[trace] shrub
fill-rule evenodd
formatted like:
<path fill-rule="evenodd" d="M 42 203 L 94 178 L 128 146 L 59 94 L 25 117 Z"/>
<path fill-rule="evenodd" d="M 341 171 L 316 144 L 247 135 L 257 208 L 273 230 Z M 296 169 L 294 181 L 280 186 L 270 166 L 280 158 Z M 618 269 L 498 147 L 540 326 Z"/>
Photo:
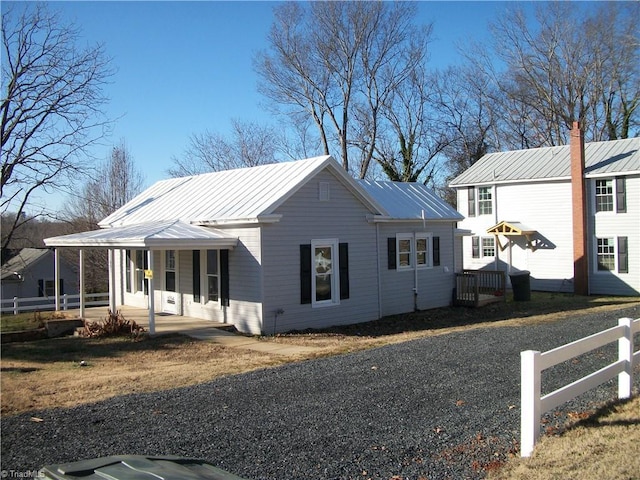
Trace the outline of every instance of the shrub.
<path fill-rule="evenodd" d="M 84 327 L 82 331 L 82 336 L 89 337 L 113 336 L 122 335 L 131 335 L 137 337 L 146 330 L 134 321 L 125 319 L 118 309 L 114 312 L 109 309 L 107 317 L 99 321 L 94 322 L 84 321 Z"/>

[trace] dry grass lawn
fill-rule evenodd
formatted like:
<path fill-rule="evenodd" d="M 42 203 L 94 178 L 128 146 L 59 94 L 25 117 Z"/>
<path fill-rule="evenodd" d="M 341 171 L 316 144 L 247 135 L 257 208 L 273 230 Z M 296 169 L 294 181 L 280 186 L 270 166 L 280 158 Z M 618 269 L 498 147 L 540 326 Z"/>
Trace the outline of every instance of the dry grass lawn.
<path fill-rule="evenodd" d="M 530 458 L 514 458 L 503 467 L 489 475 L 490 480 L 512 480 L 516 479 L 537 480 L 569 479 L 626 480 L 640 479 L 640 397 L 636 396 L 629 401 L 612 403 L 589 418 L 576 424 L 559 436 L 543 437 Z"/>
<path fill-rule="evenodd" d="M 258 337 L 258 341 L 315 347 L 315 353 L 290 356 L 268 354 L 239 348 L 231 348 L 178 335 L 161 336 L 134 341 L 128 338 L 90 339 L 86 338 L 64 338 L 3 345 L 1 372 L 1 411 L 3 416 L 45 408 L 64 407 L 97 401 L 124 394 L 157 391 L 205 382 L 219 377 L 311 358 L 345 353 L 430 336 L 471 329 L 527 325 L 547 322 L 595 311 L 608 311 L 616 319 L 616 310 L 640 304 L 640 298 L 603 298 L 534 293 L 530 302 L 507 302 L 488 306 L 480 309 L 446 308 L 390 317 L 371 323 L 267 337 Z M 636 398 L 628 418 L 616 417 L 599 424 L 577 428 L 568 435 L 584 436 L 584 445 L 579 447 L 576 440 L 568 439 L 564 447 L 557 447 L 555 443 L 564 437 L 545 438 L 530 460 L 517 463 L 503 478 L 596 478 L 600 480 L 611 478 L 640 478 L 638 447 L 640 443 L 639 412 L 640 404 Z M 616 476 L 605 476 L 594 464 L 594 470 L 583 475 L 574 464 L 586 459 L 601 459 L 604 450 L 621 450 L 620 459 L 629 459 L 635 450 L 634 463 L 626 463 L 635 469 L 635 477 L 620 470 Z M 555 473 L 559 467 L 556 463 L 570 456 L 563 473 L 556 476 L 531 476 L 541 468 Z M 547 459 L 544 467 L 536 467 L 538 452 L 565 451 Z M 595 439 L 591 433 L 595 429 L 599 433 Z"/>

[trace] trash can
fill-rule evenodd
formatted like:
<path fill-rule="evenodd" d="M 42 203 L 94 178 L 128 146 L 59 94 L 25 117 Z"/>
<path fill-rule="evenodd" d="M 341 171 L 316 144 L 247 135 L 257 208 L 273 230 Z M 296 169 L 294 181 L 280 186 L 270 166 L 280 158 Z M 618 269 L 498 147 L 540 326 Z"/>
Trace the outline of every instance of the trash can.
<path fill-rule="evenodd" d="M 530 284 L 530 272 L 525 270 L 525 271 L 514 272 L 509 275 L 510 277 L 513 293 L 513 297 L 514 301 L 529 301 L 531 297 Z"/>
<path fill-rule="evenodd" d="M 75 480 L 79 479 L 88 480 L 102 480 L 106 478 L 118 480 L 145 479 L 156 480 L 161 478 L 167 480 L 247 480 L 222 470 L 203 460 L 174 456 L 163 456 L 121 455 L 84 460 L 70 463 L 45 466 L 40 470 L 38 478 L 50 480 Z"/>

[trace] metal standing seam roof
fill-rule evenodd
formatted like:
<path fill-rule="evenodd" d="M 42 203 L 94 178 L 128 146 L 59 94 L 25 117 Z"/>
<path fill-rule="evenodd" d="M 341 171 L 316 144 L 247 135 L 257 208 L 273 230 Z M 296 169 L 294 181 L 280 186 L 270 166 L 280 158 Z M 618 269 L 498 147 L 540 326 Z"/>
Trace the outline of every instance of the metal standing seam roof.
<path fill-rule="evenodd" d="M 99 223 L 100 227 L 111 227 L 167 220 L 180 220 L 186 223 L 203 223 L 253 221 L 270 214 L 314 175 L 325 168 L 329 168 L 376 214 L 385 214 L 383 208 L 363 190 L 357 184 L 331 156 L 321 156 L 304 160 L 277 163 L 261 166 L 223 171 L 159 181 Z"/>
<path fill-rule="evenodd" d="M 570 178 L 570 146 L 561 146 L 492 153 L 485 156 L 451 182 L 449 186 L 456 187 L 481 184 L 493 184 L 523 181 L 539 181 L 551 179 L 565 179 Z M 640 138 L 636 137 L 628 139 L 585 143 L 585 174 L 586 178 L 615 174 L 623 174 L 640 173 Z"/>
<path fill-rule="evenodd" d="M 361 180 L 357 182 L 385 208 L 391 218 L 395 220 L 444 220 L 461 221 L 464 217 L 451 206 L 435 194 L 432 190 L 420 183 Z"/>
<path fill-rule="evenodd" d="M 161 222 L 150 222 L 141 224 L 109 228 L 44 239 L 46 246 L 61 247 L 86 247 L 95 248 L 104 247 L 157 248 L 178 246 L 185 248 L 207 247 L 232 248 L 237 246 L 238 238 L 216 229 L 187 224 L 177 220 Z"/>

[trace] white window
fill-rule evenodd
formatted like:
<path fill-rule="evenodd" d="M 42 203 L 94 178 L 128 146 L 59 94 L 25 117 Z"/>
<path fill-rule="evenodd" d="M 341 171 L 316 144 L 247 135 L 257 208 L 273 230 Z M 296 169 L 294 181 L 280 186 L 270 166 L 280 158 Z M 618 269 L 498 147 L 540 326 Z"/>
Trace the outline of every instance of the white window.
<path fill-rule="evenodd" d="M 175 250 L 165 250 L 165 290 L 167 291 L 176 292 L 176 254 Z"/>
<path fill-rule="evenodd" d="M 329 239 L 327 240 L 314 240 L 311 245 L 312 263 L 312 302 L 313 306 L 332 305 L 339 303 L 340 296 L 339 289 L 338 239 Z"/>
<path fill-rule="evenodd" d="M 491 187 L 478 187 L 478 209 L 479 215 L 492 214 L 492 191 Z"/>
<path fill-rule="evenodd" d="M 615 178 L 594 179 L 594 190 L 595 212 L 607 212 L 626 213 L 626 177 L 617 177 Z"/>
<path fill-rule="evenodd" d="M 416 246 L 416 265 L 419 267 L 432 267 L 433 265 L 432 240 L 432 233 L 418 233 L 415 240 Z"/>
<path fill-rule="evenodd" d="M 597 271 L 615 271 L 615 253 L 614 238 L 597 238 Z"/>
<path fill-rule="evenodd" d="M 472 258 L 495 257 L 495 241 L 494 237 L 484 237 L 474 236 L 471 238 L 472 242 Z"/>
<path fill-rule="evenodd" d="M 219 280 L 219 265 L 218 250 L 207 250 L 205 259 L 206 263 L 206 270 L 205 268 L 206 275 L 207 295 L 206 302 L 218 302 L 220 289 Z"/>
<path fill-rule="evenodd" d="M 144 292 L 145 296 L 148 292 L 148 286 L 145 280 L 145 270 L 148 269 L 148 259 L 147 252 L 143 250 L 135 250 L 135 284 L 134 282 L 136 292 Z"/>
<path fill-rule="evenodd" d="M 125 252 L 125 284 L 126 292 L 131 293 L 132 291 L 132 268 L 133 264 L 132 255 L 132 251 L 128 249 Z"/>
<path fill-rule="evenodd" d="M 397 264 L 399 269 L 411 268 L 413 265 L 413 234 L 400 234 L 396 236 L 397 248 Z"/>
<path fill-rule="evenodd" d="M 494 257 L 495 255 L 495 241 L 494 237 L 482 237 L 482 256 L 485 257 Z"/>
<path fill-rule="evenodd" d="M 610 211 L 614 211 L 614 200 L 613 179 L 597 179 L 595 182 L 595 190 L 596 212 Z"/>
<path fill-rule="evenodd" d="M 406 233 L 398 234 L 395 238 L 395 250 L 390 250 L 389 269 L 401 269 L 426 268 L 432 268 L 434 264 L 439 265 L 439 238 L 437 243 L 438 247 L 434 251 L 434 241 L 432 233 Z M 395 257 L 391 258 L 392 254 Z"/>

